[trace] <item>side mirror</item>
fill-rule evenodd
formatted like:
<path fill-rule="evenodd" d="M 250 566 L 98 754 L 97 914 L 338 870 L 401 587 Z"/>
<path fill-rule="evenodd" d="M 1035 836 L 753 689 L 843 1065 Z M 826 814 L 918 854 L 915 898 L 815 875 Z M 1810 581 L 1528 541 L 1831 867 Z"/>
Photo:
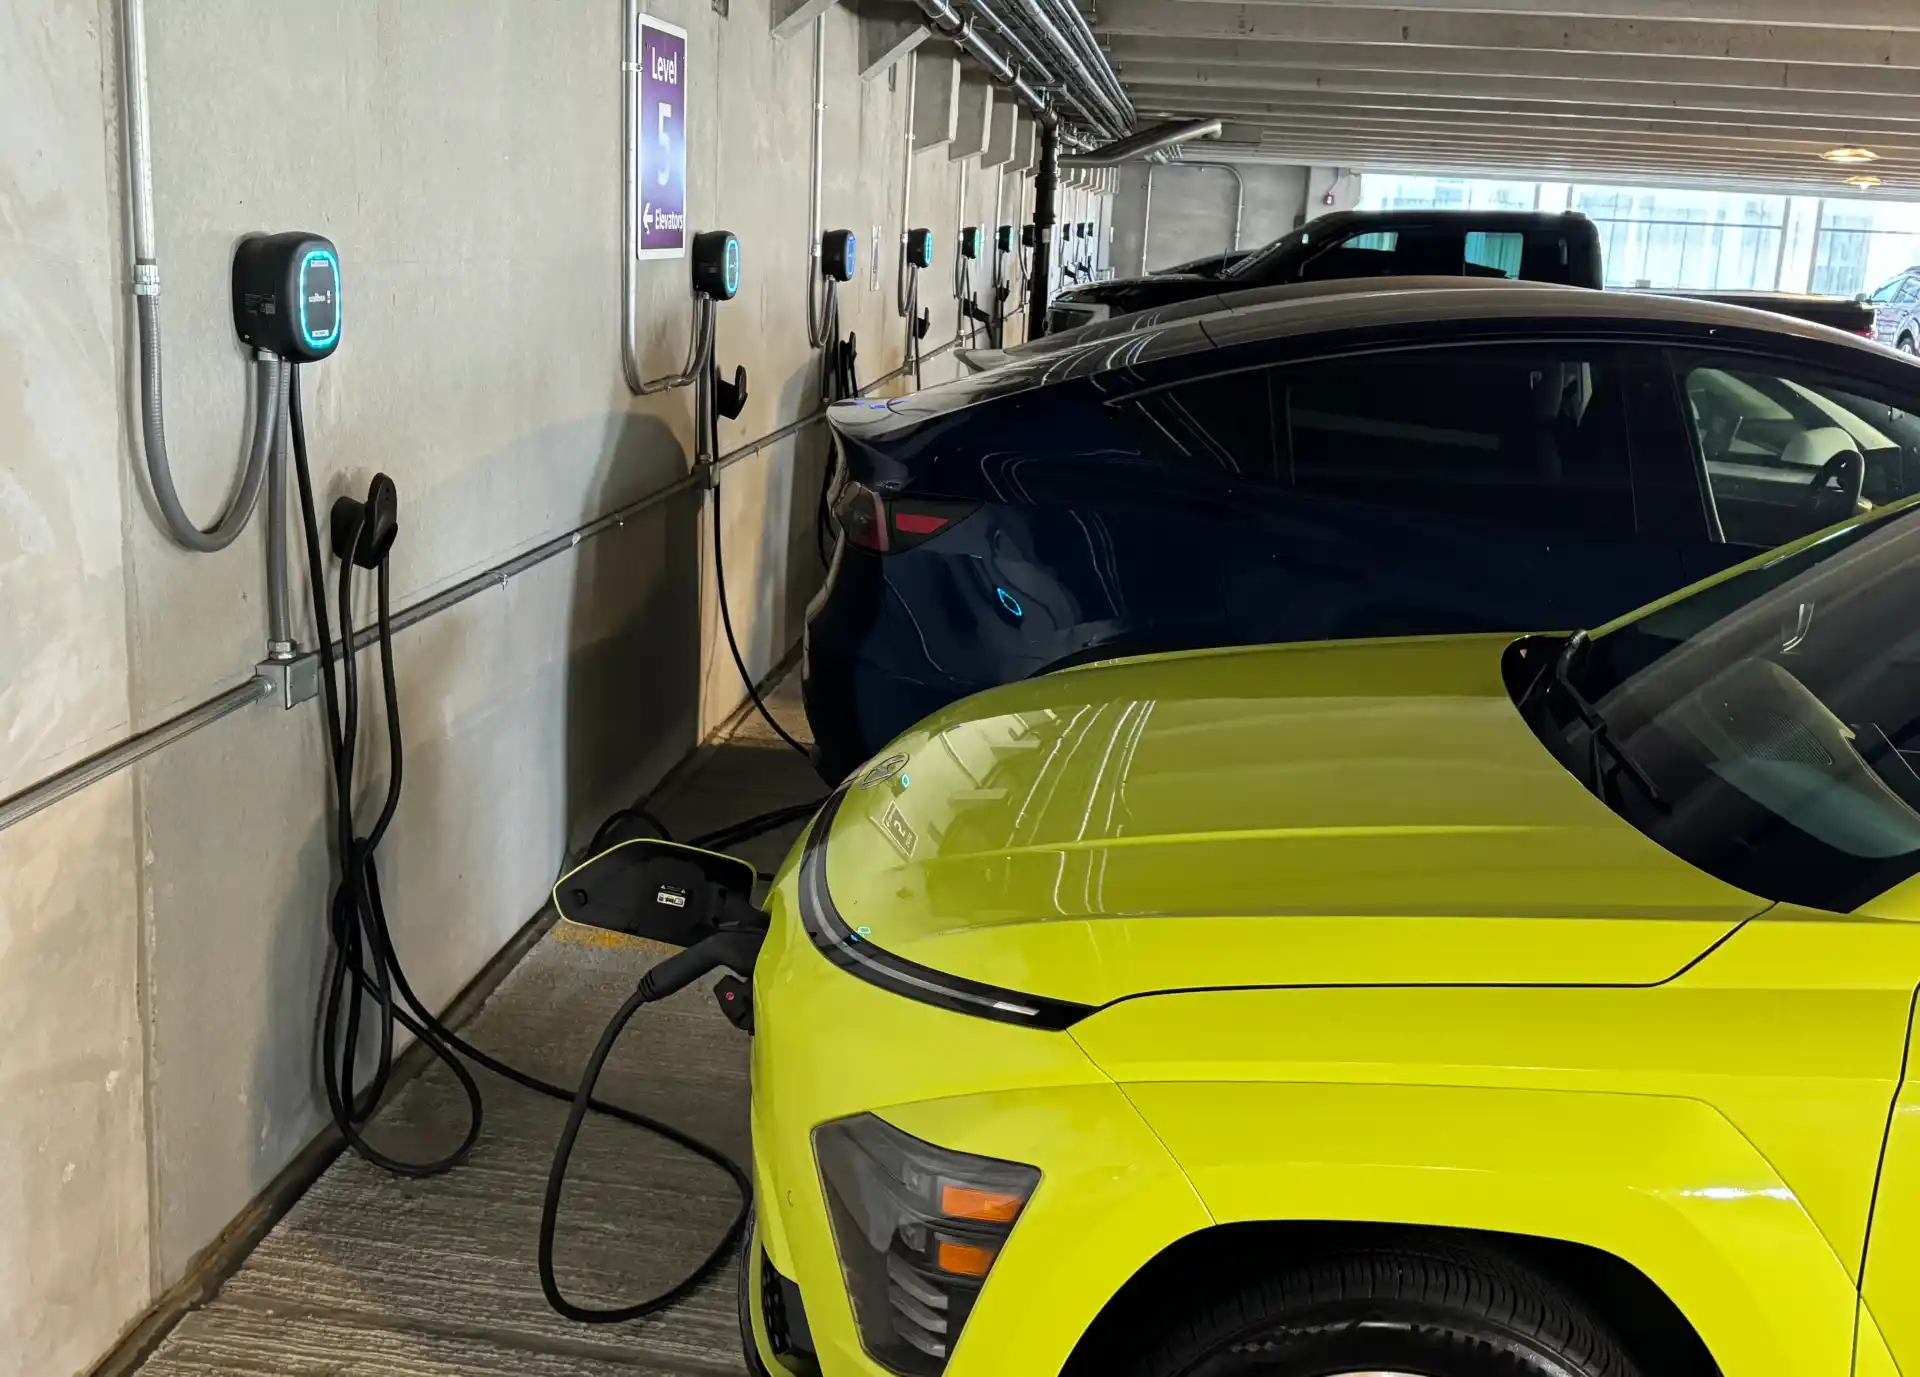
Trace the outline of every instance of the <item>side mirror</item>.
<path fill-rule="evenodd" d="M 688 948 L 753 914 L 752 893 L 757 876 L 753 865 L 732 856 L 650 838 L 626 841 L 594 857 L 561 878 L 552 893 L 557 911 L 566 920 Z"/>

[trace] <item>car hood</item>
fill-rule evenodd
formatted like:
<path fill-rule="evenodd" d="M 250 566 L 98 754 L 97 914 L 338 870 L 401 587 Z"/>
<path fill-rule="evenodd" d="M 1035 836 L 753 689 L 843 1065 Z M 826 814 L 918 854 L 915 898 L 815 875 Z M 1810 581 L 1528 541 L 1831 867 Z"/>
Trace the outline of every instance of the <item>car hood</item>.
<path fill-rule="evenodd" d="M 1438 983 L 1654 984 L 1674 975 L 1767 904 L 1687 865 L 1617 817 L 1540 745 L 1505 692 L 1499 663 L 1510 637 L 1469 637 L 1258 648 L 1148 657 L 1065 671 L 975 696 L 931 717 L 850 781 L 827 826 L 824 873 L 832 905 L 871 949 L 991 987 L 1090 1006 L 1163 990 L 1243 986 Z"/>

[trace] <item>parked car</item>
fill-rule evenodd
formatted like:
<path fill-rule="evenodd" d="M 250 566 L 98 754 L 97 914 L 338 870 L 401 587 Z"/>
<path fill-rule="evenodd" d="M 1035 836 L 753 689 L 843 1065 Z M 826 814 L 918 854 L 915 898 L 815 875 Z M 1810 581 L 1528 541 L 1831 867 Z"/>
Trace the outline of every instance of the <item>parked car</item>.
<path fill-rule="evenodd" d="M 1920 366 L 1859 339 L 1793 320 L 1715 303 L 1506 283 L 1350 286 L 1184 319 L 1011 355 L 1005 365 L 897 400 L 845 402 L 829 413 L 838 453 L 833 505 L 841 529 L 826 581 L 807 611 L 803 689 L 822 774 L 837 781 L 918 719 L 974 691 L 1094 659 L 1216 645 L 1591 625 L 1843 516 L 1920 490 Z"/>
<path fill-rule="evenodd" d="M 1864 302 L 1876 311 L 1875 333 L 1881 342 L 1910 355 L 1920 355 L 1920 265 L 1904 271 L 1864 298 Z"/>
<path fill-rule="evenodd" d="M 1831 530 L 1591 634 L 1269 647 L 1128 660 L 996 689 L 936 714 L 830 797 L 774 883 L 752 985 L 755 1221 L 741 1258 L 741 1321 L 748 1372 L 980 1377 L 1041 1373 L 1160 1377 L 1418 1373 L 1430 1377 L 1887 1377 L 1920 1368 L 1920 1078 L 1910 1024 L 1920 959 L 1920 682 L 1913 669 L 1920 590 L 1920 514 L 1912 501 Z M 615 850 L 591 889 L 647 893 Z M 1694 367 L 1774 370 L 1771 358 L 1717 356 Z"/>
<path fill-rule="evenodd" d="M 1871 339 L 1877 338 L 1875 309 L 1860 299 L 1808 293 L 1706 289 L 1653 289 L 1656 294 L 1720 302 L 1784 315 Z"/>
<path fill-rule="evenodd" d="M 1048 311 L 1048 333 L 1229 290 L 1338 279 L 1389 276 L 1437 276 L 1520 279 L 1598 289 L 1604 285 L 1599 231 L 1585 215 L 1503 211 L 1409 210 L 1335 212 L 1319 217 L 1214 276 L 1165 273 L 1075 287 L 1055 297 Z"/>

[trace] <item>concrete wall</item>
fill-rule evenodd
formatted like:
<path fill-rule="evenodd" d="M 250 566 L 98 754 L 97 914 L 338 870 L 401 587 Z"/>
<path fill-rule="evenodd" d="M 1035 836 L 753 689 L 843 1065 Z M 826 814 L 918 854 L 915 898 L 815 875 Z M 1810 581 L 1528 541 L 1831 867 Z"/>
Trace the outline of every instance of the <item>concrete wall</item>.
<path fill-rule="evenodd" d="M 1227 165 L 1195 162 L 1160 165 L 1151 169 L 1152 191 L 1149 209 L 1147 165 L 1129 165 L 1121 170 L 1119 194 L 1114 198 L 1112 258 L 1117 272 L 1126 275 L 1155 270 L 1233 247 L 1236 206 L 1240 206 L 1240 247 L 1255 247 L 1281 236 L 1329 208 L 1307 194 L 1310 175 L 1323 170 L 1276 164 L 1240 164 L 1229 171 Z M 1243 207 L 1233 172 L 1237 171 L 1245 186 Z"/>
<path fill-rule="evenodd" d="M 671 481 L 689 466 L 690 394 L 632 400 L 619 374 L 621 9 L 609 3 L 201 0 L 149 8 L 157 220 L 163 267 L 169 430 L 185 502 L 208 518 L 226 497 L 243 435 L 248 371 L 229 324 L 226 278 L 235 237 L 257 229 L 313 228 L 336 239 L 345 260 L 346 337 L 338 356 L 305 372 L 321 505 L 387 470 L 402 493 L 394 598 L 402 606 Z M 0 1377 L 61 1377 L 87 1368 L 325 1123 L 313 1054 L 330 856 L 319 710 L 251 707 L 0 835 Z M 132 405 L 115 0 L 13 0 L 0 15 L 0 797 L 245 679 L 263 651 L 260 523 L 226 553 L 188 556 L 159 534 L 125 421 Z M 672 502 L 399 636 L 408 790 L 384 854 L 383 885 L 401 953 L 423 996 L 443 1005 L 537 909 L 569 843 L 660 775 L 742 698 L 716 627 L 704 501 Z M 721 434 L 726 450 L 812 410 L 817 379 L 804 328 L 811 37 L 771 41 L 766 0 L 736 0 L 726 21 L 701 0 L 660 0 L 650 8 L 692 32 L 691 219 L 742 235 L 748 283 L 720 313 L 720 363 L 749 367 L 751 403 Z M 892 302 L 907 82 L 856 82 L 856 20 L 830 12 L 826 224 L 885 228 L 879 291 L 864 273 L 841 297 L 868 378 L 899 364 L 904 330 Z M 819 575 L 811 525 L 825 445 L 817 426 L 729 469 L 722 494 L 733 614 L 756 672 L 789 650 Z M 929 151 L 916 169 L 913 220 L 943 229 L 929 346 L 954 333 L 949 277 L 961 166 Z M 670 372 L 686 347 L 685 264 L 638 267 L 646 370 Z"/>

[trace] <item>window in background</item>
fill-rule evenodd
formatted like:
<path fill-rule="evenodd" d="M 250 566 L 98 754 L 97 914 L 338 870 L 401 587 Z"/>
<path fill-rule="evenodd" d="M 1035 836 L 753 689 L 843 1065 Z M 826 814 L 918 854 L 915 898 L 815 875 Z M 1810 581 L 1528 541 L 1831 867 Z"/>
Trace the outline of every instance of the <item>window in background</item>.
<path fill-rule="evenodd" d="M 1429 177 L 1383 173 L 1363 174 L 1358 208 L 1364 210 L 1429 209 L 1467 209 L 1532 211 L 1537 208 L 1540 184 L 1530 181 L 1513 182 L 1478 179 Z"/>
<path fill-rule="evenodd" d="M 1813 292 L 1847 296 L 1877 289 L 1908 268 L 1920 262 L 1920 204 L 1868 203 L 1855 199 L 1828 199 L 1821 204 L 1821 229 L 1815 257 L 1812 284 Z"/>
<path fill-rule="evenodd" d="M 1601 234 L 1607 286 L 1671 289 L 1771 290 L 1777 281 L 1788 206 L 1787 197 L 1709 191 L 1581 186 L 1574 188 L 1569 207 L 1594 219 Z"/>

